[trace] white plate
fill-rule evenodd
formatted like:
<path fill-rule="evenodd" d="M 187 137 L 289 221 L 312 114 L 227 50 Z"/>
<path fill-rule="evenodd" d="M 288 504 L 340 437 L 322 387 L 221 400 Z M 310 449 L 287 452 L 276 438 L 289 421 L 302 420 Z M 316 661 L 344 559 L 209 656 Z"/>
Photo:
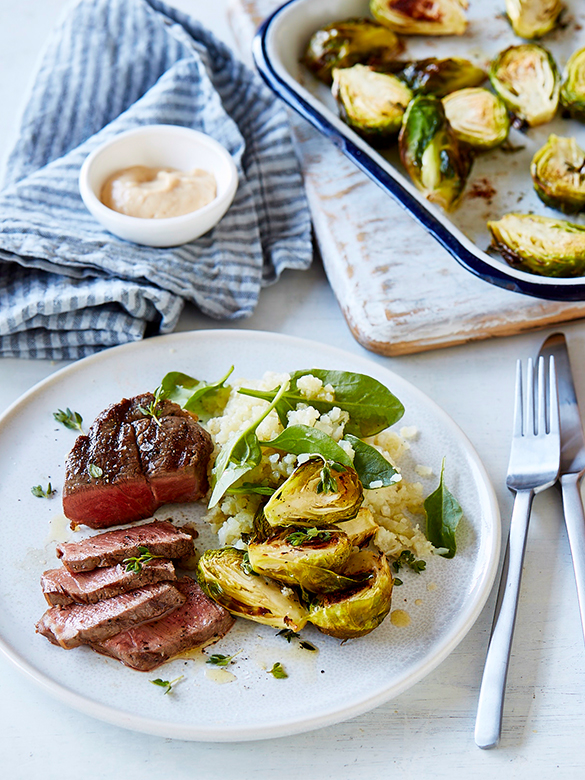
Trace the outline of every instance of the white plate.
<path fill-rule="evenodd" d="M 403 692 L 436 667 L 464 637 L 482 609 L 493 583 L 499 555 L 500 525 L 496 497 L 480 460 L 464 434 L 442 410 L 408 382 L 370 361 L 325 345 L 269 333 L 243 331 L 204 331 L 172 335 L 111 349 L 75 363 L 45 380 L 13 405 L 0 420 L 0 494 L 3 564 L 0 568 L 0 648 L 22 670 L 59 699 L 88 714 L 120 726 L 166 737 L 207 741 L 233 741 L 284 736 L 332 724 L 364 712 Z M 63 463 L 76 435 L 53 421 L 52 412 L 67 406 L 81 413 L 87 426 L 100 410 L 123 397 L 156 387 L 165 372 L 177 370 L 210 380 L 221 377 L 233 362 L 236 376 L 256 378 L 268 370 L 283 371 L 315 367 L 356 371 L 374 376 L 399 397 L 407 409 L 401 425 L 416 425 L 421 433 L 413 443 L 411 465 L 431 465 L 436 475 L 445 455 L 447 484 L 466 512 L 457 535 L 459 548 L 454 560 L 432 559 L 425 574 L 403 574 L 404 586 L 395 589 L 395 607 L 407 610 L 413 620 L 408 628 L 395 627 L 389 618 L 369 636 L 343 644 L 310 628 L 302 633 L 320 649 L 314 654 L 276 636 L 276 630 L 241 620 L 213 651 L 228 654 L 243 650 L 230 668 L 236 679 L 224 685 L 210 678 L 204 655 L 176 660 L 148 674 L 133 671 L 84 647 L 65 652 L 34 633 L 34 625 L 46 607 L 39 585 L 40 572 L 55 565 L 54 541 L 47 541 L 59 523 Z M 33 497 L 29 487 L 50 480 L 60 493 L 50 500 Z M 182 674 L 184 678 L 169 696 L 148 681 L 154 678 L 172 679 Z M 175 516 L 179 522 L 192 517 L 193 510 L 183 505 L 159 510 L 158 517 Z M 278 660 L 287 668 L 288 680 L 275 679 L 265 670 Z M 437 483 L 436 477 L 423 481 L 429 493 Z"/>

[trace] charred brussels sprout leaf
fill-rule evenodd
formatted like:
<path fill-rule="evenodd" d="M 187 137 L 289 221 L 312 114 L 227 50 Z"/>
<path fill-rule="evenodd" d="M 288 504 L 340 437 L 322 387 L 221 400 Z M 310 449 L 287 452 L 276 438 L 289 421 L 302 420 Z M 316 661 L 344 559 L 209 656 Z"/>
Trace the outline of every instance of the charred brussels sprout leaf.
<path fill-rule="evenodd" d="M 534 215 L 508 214 L 498 221 L 488 222 L 495 246 L 508 263 L 528 272 L 553 277 L 572 277 L 585 275 L 585 227 L 562 220 Z"/>
<path fill-rule="evenodd" d="M 565 138 L 551 135 L 545 145 L 534 156 L 531 166 L 531 172 L 535 190 L 542 201 L 547 205 L 567 213 L 575 213 L 585 209 L 585 153 L 579 146 L 574 138 Z"/>
<path fill-rule="evenodd" d="M 467 21 L 464 11 L 468 6 L 467 0 L 418 0 L 370 0 L 370 9 L 374 17 L 384 25 L 391 29 L 404 34 L 421 35 L 461 35 L 466 31 Z"/>
<path fill-rule="evenodd" d="M 447 119 L 459 141 L 466 143 L 478 150 L 487 150 L 501 145 L 507 138 L 510 124 L 506 107 L 502 100 L 488 90 L 481 88 L 468 88 L 455 91 L 442 99 Z"/>
<path fill-rule="evenodd" d="M 374 554 L 368 550 L 352 554 L 344 571 L 344 575 L 362 581 L 352 589 L 319 597 L 311 605 L 308 618 L 321 632 L 343 639 L 359 637 L 372 631 L 382 622 L 390 610 L 393 579 L 386 557 L 382 554 Z"/>
<path fill-rule="evenodd" d="M 348 68 L 358 63 L 373 65 L 384 65 L 392 62 L 401 49 L 398 37 L 389 29 L 367 18 L 354 18 L 330 24 L 316 31 L 311 37 L 303 58 L 304 64 L 324 83 L 331 84 L 333 68 Z"/>
<path fill-rule="evenodd" d="M 352 546 L 363 547 L 374 536 L 379 527 L 375 521 L 372 512 L 365 507 L 361 507 L 356 517 L 337 525 L 349 538 Z"/>
<path fill-rule="evenodd" d="M 542 37 L 556 27 L 563 4 L 558 0 L 506 0 L 506 11 L 515 34 L 522 38 L 531 39 Z"/>
<path fill-rule="evenodd" d="M 562 106 L 575 118 L 585 122 L 585 47 L 572 54 L 568 61 L 563 73 L 562 85 L 560 92 L 560 101 Z"/>
<path fill-rule="evenodd" d="M 350 68 L 335 70 L 332 91 L 338 103 L 342 119 L 359 134 L 375 145 L 382 146 L 397 136 L 401 126 L 405 110 L 412 97 L 412 93 L 405 83 L 394 75 L 377 72 L 366 66 L 358 64 Z"/>
<path fill-rule="evenodd" d="M 235 615 L 278 628 L 291 628 L 296 631 L 304 627 L 307 617 L 307 612 L 294 592 L 289 591 L 284 594 L 280 585 L 261 576 L 256 576 L 246 571 L 243 551 L 229 547 L 218 550 L 207 550 L 199 561 L 197 573 L 199 583 L 207 595 Z"/>
<path fill-rule="evenodd" d="M 275 407 L 282 425 L 286 427 L 288 423 L 287 413 L 295 409 L 299 403 L 310 404 L 322 414 L 330 411 L 335 407 L 348 412 L 350 418 L 345 427 L 345 431 L 359 437 L 372 436 L 398 421 L 404 415 L 404 408 L 401 402 L 383 385 L 374 378 L 358 373 L 313 368 L 308 370 L 299 370 L 292 373 L 289 387 L 279 400 Z M 330 401 L 307 396 L 298 387 L 299 380 L 307 376 L 313 376 L 321 380 L 324 387 L 329 385 L 333 388 L 334 399 Z M 277 390 L 263 391 L 245 388 L 240 388 L 238 392 L 249 396 L 261 398 L 270 402 L 274 400 Z"/>
<path fill-rule="evenodd" d="M 321 527 L 352 518 L 356 515 L 363 500 L 363 489 L 357 474 L 353 468 L 341 466 L 339 470 L 330 467 L 327 475 L 333 482 L 336 489 L 330 490 L 323 490 L 323 472 L 326 465 L 321 458 L 312 458 L 296 468 L 292 474 L 275 492 L 264 507 L 264 517 L 271 526 L 288 526 L 292 525 Z"/>
<path fill-rule="evenodd" d="M 274 535 L 262 542 L 250 541 L 248 551 L 251 565 L 255 571 L 289 585 L 298 586 L 309 592 L 322 593 L 334 591 L 350 587 L 356 584 L 355 580 L 338 574 L 345 565 L 352 551 L 352 544 L 346 534 L 337 530 L 320 531 L 315 528 L 294 530 L 289 528 Z"/>
<path fill-rule="evenodd" d="M 458 141 L 446 118 L 442 102 L 433 96 L 418 95 L 410 104 L 406 112 L 399 140 L 401 161 L 417 187 L 428 199 L 448 210 L 454 205 L 462 193 L 471 169 L 472 155 L 470 148 Z"/>
<path fill-rule="evenodd" d="M 445 59 L 430 58 L 409 63 L 401 72 L 400 76 L 416 94 L 432 94 L 438 97 L 442 97 L 456 90 L 478 86 L 486 80 L 487 74 L 468 60 L 460 58 L 449 58 Z"/>
<path fill-rule="evenodd" d="M 498 55 L 490 65 L 489 76 L 494 89 L 515 117 L 515 125 L 520 126 L 527 125 L 532 127 L 546 123 L 554 117 L 558 106 L 560 85 L 558 71 L 551 54 L 539 44 L 523 44 L 509 47 Z"/>

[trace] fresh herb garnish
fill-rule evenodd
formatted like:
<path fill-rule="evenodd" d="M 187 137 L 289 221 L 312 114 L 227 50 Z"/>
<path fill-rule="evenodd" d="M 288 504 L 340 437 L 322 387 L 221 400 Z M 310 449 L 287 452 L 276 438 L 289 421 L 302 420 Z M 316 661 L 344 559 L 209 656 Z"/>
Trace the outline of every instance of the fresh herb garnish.
<path fill-rule="evenodd" d="M 349 433 L 344 437 L 351 445 L 355 453 L 353 466 L 365 488 L 370 490 L 374 484 L 377 488 L 390 486 L 401 480 L 401 475 L 383 455 L 374 447 Z"/>
<path fill-rule="evenodd" d="M 153 684 L 165 688 L 164 693 L 165 695 L 171 692 L 173 686 L 184 678 L 184 675 L 182 675 L 170 681 L 159 678 L 149 681 Z"/>
<path fill-rule="evenodd" d="M 399 586 L 403 585 L 403 581 L 400 579 L 396 577 L 394 577 L 393 580 L 393 585 L 395 586 Z"/>
<path fill-rule="evenodd" d="M 331 472 L 333 470 L 339 472 L 344 471 L 345 467 L 340 464 L 333 461 L 325 461 L 320 474 L 320 480 L 316 487 L 316 491 L 318 494 L 323 493 L 334 493 L 339 491 L 337 481 Z"/>
<path fill-rule="evenodd" d="M 154 559 L 166 557 L 164 556 L 151 554 L 147 547 L 143 546 L 139 546 L 138 549 L 140 555 L 123 559 L 123 563 L 126 564 L 126 572 L 140 572 L 144 564 L 149 562 Z"/>
<path fill-rule="evenodd" d="M 78 430 L 83 434 L 82 423 L 83 420 L 80 414 L 68 408 L 64 411 L 60 409 L 53 414 L 54 419 L 65 426 L 67 429 Z"/>
<path fill-rule="evenodd" d="M 159 408 L 159 404 L 162 399 L 163 390 L 161 385 L 154 392 L 154 398 L 147 407 L 138 406 L 139 411 L 146 416 L 150 416 L 156 424 L 160 427 L 161 423 L 160 420 L 160 416 L 162 413 L 162 406 Z"/>
<path fill-rule="evenodd" d="M 308 650 L 312 652 L 316 652 L 317 648 L 311 643 L 301 638 L 300 634 L 299 634 L 291 629 L 283 629 L 277 632 L 277 636 L 281 636 L 286 639 L 288 643 L 291 643 L 292 639 L 299 639 L 299 646 L 303 649 Z"/>
<path fill-rule="evenodd" d="M 331 532 L 312 527 L 306 530 L 298 531 L 291 533 L 285 540 L 294 546 L 298 546 L 309 540 L 319 539 L 326 542 L 331 539 Z"/>
<path fill-rule="evenodd" d="M 299 403 L 310 404 L 322 414 L 330 411 L 335 407 L 348 412 L 350 417 L 345 427 L 345 431 L 361 438 L 376 434 L 396 422 L 403 416 L 404 408 L 400 401 L 383 385 L 373 378 L 359 373 L 318 369 L 310 369 L 292 372 L 289 388 L 278 400 L 276 410 L 283 426 L 286 427 L 288 420 L 287 416 L 288 412 L 295 409 Z M 311 374 L 320 379 L 324 386 L 331 385 L 334 391 L 334 400 L 330 401 L 313 398 L 309 398 L 298 389 L 297 383 L 300 378 Z M 275 399 L 277 390 L 263 391 L 240 387 L 239 393 L 271 401 Z"/>
<path fill-rule="evenodd" d="M 230 446 L 223 447 L 216 460 L 211 473 L 213 489 L 208 506 L 211 509 L 218 503 L 228 488 L 236 482 L 249 471 L 260 463 L 262 458 L 262 451 L 256 433 L 256 429 L 277 404 L 287 388 L 284 382 L 266 410 L 238 436 L 233 440 Z"/>
<path fill-rule="evenodd" d="M 447 558 L 452 558 L 456 552 L 456 541 L 455 536 L 457 527 L 463 515 L 462 509 L 455 497 L 449 492 L 444 483 L 445 458 L 443 460 L 441 470 L 439 485 L 436 490 L 427 497 L 424 502 L 424 508 L 427 519 L 426 536 L 434 546 L 447 551 L 439 553 Z"/>
<path fill-rule="evenodd" d="M 288 675 L 284 668 L 280 662 L 276 662 L 273 666 L 267 673 L 274 675 L 273 676 L 278 679 L 283 679 L 288 678 Z"/>
<path fill-rule="evenodd" d="M 236 656 L 240 654 L 242 651 L 241 649 L 232 655 L 212 654 L 206 661 L 207 664 L 216 665 L 214 666 L 224 667 L 228 666 Z"/>
<path fill-rule="evenodd" d="M 103 471 L 100 467 L 93 463 L 89 463 L 87 467 L 88 473 L 94 478 L 99 478 L 103 475 Z"/>
<path fill-rule="evenodd" d="M 303 649 L 313 652 L 317 652 L 317 647 L 315 646 L 311 643 L 305 640 L 301 640 L 300 643 L 300 647 Z"/>
<path fill-rule="evenodd" d="M 198 380 L 181 372 L 169 372 L 163 379 L 160 386 L 161 390 L 161 398 L 166 398 L 178 404 L 186 410 L 194 413 L 204 422 L 214 416 L 221 415 L 229 399 L 231 387 L 224 384 L 235 369 L 232 365 L 223 378 L 213 383 L 208 383 L 202 380 Z"/>
<path fill-rule="evenodd" d="M 35 497 L 44 498 L 49 498 L 57 492 L 56 489 L 53 489 L 50 481 L 45 491 L 41 485 L 31 487 L 31 492 Z"/>
<path fill-rule="evenodd" d="M 426 569 L 426 562 L 423 560 L 417 560 L 413 553 L 408 550 L 403 550 L 398 558 L 392 564 L 395 571 L 397 572 L 405 565 L 415 572 L 420 573 Z"/>

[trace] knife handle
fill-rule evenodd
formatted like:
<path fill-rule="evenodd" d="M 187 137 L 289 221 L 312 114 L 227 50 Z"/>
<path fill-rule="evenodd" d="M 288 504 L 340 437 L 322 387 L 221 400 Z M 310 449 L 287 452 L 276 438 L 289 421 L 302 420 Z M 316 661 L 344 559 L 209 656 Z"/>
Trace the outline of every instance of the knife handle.
<path fill-rule="evenodd" d="M 510 525 L 508 541 L 504 559 L 491 635 L 486 658 L 480 690 L 476 720 L 475 733 L 476 744 L 483 749 L 494 748 L 500 740 L 506 681 L 515 623 L 530 514 L 534 492 L 530 490 L 521 490 L 516 492 Z"/>
<path fill-rule="evenodd" d="M 585 518 L 580 489 L 581 474 L 565 474 L 560 479 L 565 520 L 573 562 L 582 627 L 585 637 Z"/>

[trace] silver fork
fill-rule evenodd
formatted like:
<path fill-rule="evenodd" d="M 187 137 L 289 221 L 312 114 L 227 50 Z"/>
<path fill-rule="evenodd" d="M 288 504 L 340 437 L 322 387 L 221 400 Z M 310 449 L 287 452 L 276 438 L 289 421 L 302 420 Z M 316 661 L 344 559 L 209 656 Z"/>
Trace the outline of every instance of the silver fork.
<path fill-rule="evenodd" d="M 524 405 L 522 387 L 522 362 L 517 362 L 513 437 L 506 481 L 508 488 L 515 492 L 515 496 L 507 546 L 496 604 L 494 620 L 480 690 L 475 731 L 475 744 L 484 749 L 495 747 L 500 739 L 505 688 L 519 595 L 521 576 L 532 501 L 535 494 L 552 486 L 557 478 L 560 465 L 560 445 L 559 408 L 554 358 L 550 358 L 548 377 L 548 393 L 545 362 L 541 356 L 538 365 L 537 402 L 535 406 L 534 370 L 531 358 L 528 362 Z"/>

